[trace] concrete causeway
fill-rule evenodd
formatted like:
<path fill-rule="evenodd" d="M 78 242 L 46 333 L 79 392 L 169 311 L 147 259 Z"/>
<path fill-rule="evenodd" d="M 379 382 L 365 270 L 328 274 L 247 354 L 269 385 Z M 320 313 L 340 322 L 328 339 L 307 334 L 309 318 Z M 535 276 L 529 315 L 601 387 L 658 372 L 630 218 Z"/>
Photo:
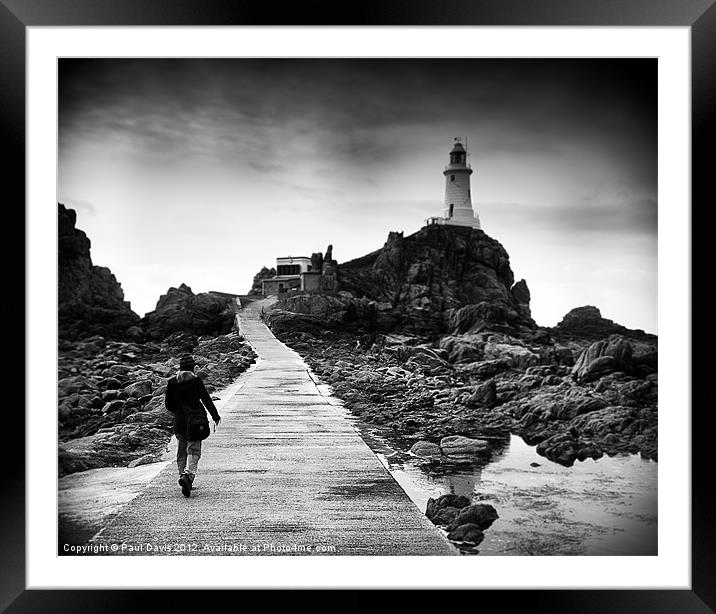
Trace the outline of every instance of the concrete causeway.
<path fill-rule="evenodd" d="M 347 419 L 345 410 L 320 393 L 300 356 L 276 339 L 259 317 L 263 301 L 248 305 L 238 316 L 242 333 L 260 357 L 256 365 L 240 376 L 236 393 L 219 408 L 223 422 L 204 444 L 195 486 L 190 498 L 183 497 L 177 481 L 178 473 L 173 461 L 91 541 L 109 546 L 100 554 L 279 555 L 457 555 L 458 551 L 409 498 Z"/>

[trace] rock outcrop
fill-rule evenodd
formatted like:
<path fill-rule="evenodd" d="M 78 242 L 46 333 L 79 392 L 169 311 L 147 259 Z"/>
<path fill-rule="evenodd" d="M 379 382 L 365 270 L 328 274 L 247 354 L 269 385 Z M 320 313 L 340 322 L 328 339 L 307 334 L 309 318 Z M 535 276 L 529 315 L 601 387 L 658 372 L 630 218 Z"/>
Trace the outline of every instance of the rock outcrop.
<path fill-rule="evenodd" d="M 231 299 L 210 293 L 194 294 L 190 287 L 182 283 L 178 288 L 172 287 L 163 295 L 159 299 L 155 310 L 146 314 L 142 321 L 142 326 L 147 338 L 155 340 L 162 339 L 174 333 L 183 332 L 197 335 L 226 334 L 232 330 L 235 318 L 235 305 Z"/>
<path fill-rule="evenodd" d="M 81 341 L 63 341 L 59 353 L 58 390 L 59 477 L 79 471 L 110 466 L 134 466 L 155 460 L 164 452 L 171 436 L 172 416 L 163 405 L 167 379 L 177 371 L 179 355 L 191 352 L 199 366 L 197 373 L 204 381 L 208 391 L 212 392 L 228 385 L 255 361 L 256 355 L 240 335 L 234 332 L 224 336 L 197 338 L 192 335 L 176 333 L 160 343 L 148 342 L 142 344 L 113 341 L 97 336 Z"/>
<path fill-rule="evenodd" d="M 412 235 L 404 237 L 403 233 L 391 232 L 383 248 L 356 260 L 338 265 L 338 282 L 341 290 L 346 291 L 357 297 L 365 297 L 399 311 L 399 319 L 414 324 L 421 320 L 427 329 L 435 323 L 465 332 L 478 329 L 488 323 L 535 328 L 529 309 L 530 294 L 524 279 L 515 284 L 507 253 L 500 243 L 478 229 L 444 226 L 427 226 Z"/>
<path fill-rule="evenodd" d="M 614 334 L 627 336 L 633 338 L 656 339 L 655 335 L 650 335 L 639 329 L 629 329 L 608 319 L 602 317 L 600 311 L 597 307 L 588 305 L 575 308 L 568 312 L 551 332 L 560 337 L 576 337 L 595 340 L 602 339 Z"/>
<path fill-rule="evenodd" d="M 251 288 L 248 293 L 248 296 L 258 296 L 262 295 L 262 280 L 271 278 L 276 276 L 276 269 L 272 267 L 273 268 L 268 268 L 264 266 L 254 277 L 253 279 Z"/>
<path fill-rule="evenodd" d="M 461 545 L 476 547 L 484 540 L 484 532 L 500 517 L 492 505 L 483 503 L 472 504 L 469 498 L 452 494 L 445 494 L 436 499 L 430 498 L 427 503 L 426 510 L 426 516 L 435 524 L 444 528 L 447 532 L 447 538 Z"/>
<path fill-rule="evenodd" d="M 483 464 L 515 433 L 548 459 L 566 466 L 585 459 L 623 453 L 636 453 L 657 461 L 658 337 L 605 320 L 595 306 L 573 309 L 556 328 L 537 327 L 530 315 L 530 291 L 524 279 L 515 283 L 507 253 L 499 243 L 480 230 L 431 225 L 408 237 L 392 232 L 382 249 L 338 266 L 339 290 L 331 295 L 300 294 L 280 299 L 265 317 L 276 336 L 300 353 L 356 417 L 396 433 L 395 446 L 409 450 L 415 461 L 430 467 L 460 463 Z M 451 520 L 458 510 L 449 505 L 440 511 L 441 520 Z M 479 530 L 479 522 L 465 520 L 466 532 Z M 314 253 L 313 264 L 325 266 L 325 257 Z"/>
<path fill-rule="evenodd" d="M 100 335 L 110 338 L 124 338 L 128 329 L 138 323 L 141 318 L 131 310 L 129 302 L 125 301 L 121 286 L 108 268 L 93 265 L 90 253 L 91 243 L 86 234 L 75 226 L 77 219 L 76 212 L 58 203 L 58 323 L 60 340 L 70 340 L 95 335 Z"/>
<path fill-rule="evenodd" d="M 632 345 L 621 336 L 613 336 L 608 339 L 599 341 L 592 344 L 580 354 L 572 370 L 572 377 L 578 382 L 584 382 L 595 381 L 606 375 L 619 371 L 625 373 L 632 373 L 633 369 L 632 350 Z"/>

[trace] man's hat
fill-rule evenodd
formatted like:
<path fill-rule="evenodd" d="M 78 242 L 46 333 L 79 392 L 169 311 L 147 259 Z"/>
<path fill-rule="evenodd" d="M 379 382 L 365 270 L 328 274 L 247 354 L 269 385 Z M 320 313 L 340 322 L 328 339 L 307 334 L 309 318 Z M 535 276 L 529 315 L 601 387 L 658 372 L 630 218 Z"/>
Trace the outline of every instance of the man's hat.
<path fill-rule="evenodd" d="M 187 354 L 181 356 L 180 360 L 179 369 L 182 370 L 190 370 L 194 368 L 197 364 L 191 355 Z"/>

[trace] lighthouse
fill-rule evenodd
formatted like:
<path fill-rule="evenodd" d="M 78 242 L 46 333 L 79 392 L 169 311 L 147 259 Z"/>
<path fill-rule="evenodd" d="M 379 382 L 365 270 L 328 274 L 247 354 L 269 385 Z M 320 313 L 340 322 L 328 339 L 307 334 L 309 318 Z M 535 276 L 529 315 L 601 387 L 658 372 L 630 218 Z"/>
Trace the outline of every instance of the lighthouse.
<path fill-rule="evenodd" d="M 443 218 L 431 218 L 427 220 L 427 224 L 436 224 L 462 226 L 481 229 L 479 218 L 474 212 L 471 201 L 470 178 L 473 171 L 467 160 L 467 151 L 458 136 L 449 155 L 449 164 L 444 167 L 445 187 Z"/>

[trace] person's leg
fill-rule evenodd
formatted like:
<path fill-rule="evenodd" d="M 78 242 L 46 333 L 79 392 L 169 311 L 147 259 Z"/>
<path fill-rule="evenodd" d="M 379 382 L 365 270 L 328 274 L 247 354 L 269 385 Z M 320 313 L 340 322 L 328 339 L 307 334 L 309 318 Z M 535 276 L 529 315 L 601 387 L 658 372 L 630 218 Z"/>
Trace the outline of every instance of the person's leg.
<path fill-rule="evenodd" d="M 176 433 L 177 442 L 178 440 L 177 454 L 176 458 L 177 466 L 180 475 L 184 473 L 187 463 L 187 441 L 185 437 Z"/>
<path fill-rule="evenodd" d="M 198 469 L 198 463 L 201 456 L 201 452 L 202 442 L 200 441 L 188 442 L 187 449 L 188 459 L 186 471 L 190 474 L 191 480 L 193 481 Z"/>

